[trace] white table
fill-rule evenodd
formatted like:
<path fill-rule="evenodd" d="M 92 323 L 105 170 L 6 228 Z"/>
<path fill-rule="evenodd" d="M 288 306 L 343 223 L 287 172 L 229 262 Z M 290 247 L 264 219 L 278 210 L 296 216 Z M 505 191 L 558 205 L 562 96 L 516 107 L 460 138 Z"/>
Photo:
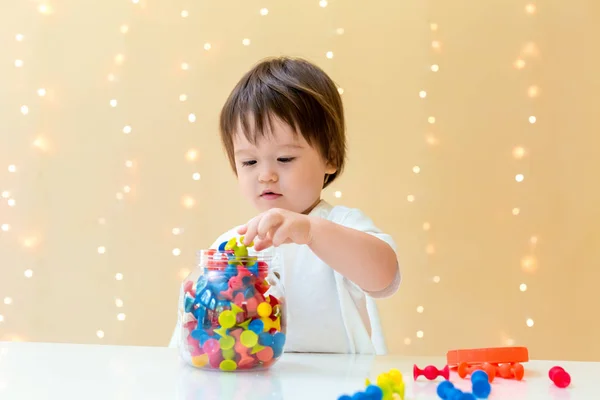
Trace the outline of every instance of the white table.
<path fill-rule="evenodd" d="M 403 374 L 406 385 L 406 399 L 437 399 L 436 387 L 440 380 L 431 382 L 422 377 L 415 383 L 412 377 L 413 363 L 422 368 L 430 364 L 444 366 L 444 358 L 386 356 L 382 357 L 340 355 L 287 354 L 268 372 L 221 373 L 196 370 L 180 362 L 177 350 L 168 348 L 30 343 L 0 343 L 0 400 L 24 399 L 39 400 L 46 399 L 75 400 L 132 400 L 143 399 L 246 400 L 261 399 L 335 400 L 342 394 L 363 390 L 365 377 L 376 378 L 378 374 L 397 367 Z M 562 399 L 585 400 L 600 397 L 600 363 L 531 361 L 524 364 L 526 372 L 523 381 L 504 380 L 500 378 L 493 380 L 491 399 Z M 572 384 L 566 389 L 559 389 L 548 379 L 547 372 L 554 364 L 559 364 L 572 375 Z M 470 382 L 452 373 L 451 380 L 461 389 L 470 390 Z"/>

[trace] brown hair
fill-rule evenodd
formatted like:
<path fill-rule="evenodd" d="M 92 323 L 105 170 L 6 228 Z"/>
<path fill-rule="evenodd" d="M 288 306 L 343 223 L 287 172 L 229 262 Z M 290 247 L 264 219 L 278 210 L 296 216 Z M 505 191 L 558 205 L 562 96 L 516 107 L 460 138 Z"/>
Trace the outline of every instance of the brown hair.
<path fill-rule="evenodd" d="M 272 119 L 275 117 L 288 124 L 296 134 L 300 132 L 309 145 L 318 150 L 323 158 L 336 168 L 336 172 L 324 178 L 324 189 L 343 171 L 346 154 L 345 122 L 342 101 L 336 85 L 324 71 L 315 65 L 303 59 L 287 57 L 278 57 L 263 60 L 246 73 L 231 92 L 222 109 L 220 117 L 220 131 L 222 143 L 227 153 L 232 169 L 236 171 L 233 146 L 233 138 L 239 128 L 253 145 L 259 135 L 264 137 L 269 128 L 272 133 Z"/>

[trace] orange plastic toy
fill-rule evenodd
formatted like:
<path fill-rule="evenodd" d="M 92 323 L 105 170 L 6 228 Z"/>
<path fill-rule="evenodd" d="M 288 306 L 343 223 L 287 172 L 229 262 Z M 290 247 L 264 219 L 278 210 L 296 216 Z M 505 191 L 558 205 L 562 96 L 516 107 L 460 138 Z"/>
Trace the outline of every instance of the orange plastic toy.
<path fill-rule="evenodd" d="M 458 374 L 461 378 L 465 378 L 467 375 L 471 375 L 474 371 L 478 370 L 482 370 L 486 373 L 488 377 L 488 381 L 491 383 L 494 379 L 496 374 L 496 366 L 486 362 L 482 364 L 470 365 L 465 362 L 462 362 L 458 365 L 457 370 Z"/>
<path fill-rule="evenodd" d="M 524 367 L 519 363 L 514 363 L 510 364 L 506 363 L 504 364 L 496 365 L 496 375 L 498 375 L 505 379 L 509 379 L 522 380 L 524 373 Z"/>
<path fill-rule="evenodd" d="M 476 370 L 483 370 L 488 376 L 490 384 L 497 375 L 506 379 L 522 380 L 524 373 L 524 367 L 520 363 L 529 361 L 528 350 L 526 347 L 500 347 L 496 348 L 460 349 L 447 351 L 447 364 L 451 369 L 456 370 L 461 379 L 471 374 Z"/>
<path fill-rule="evenodd" d="M 470 365 L 488 363 L 492 364 L 519 363 L 530 361 L 529 360 L 527 347 L 499 347 L 495 348 L 463 349 L 451 350 L 447 352 L 447 364 L 452 368 L 457 368 L 459 364 L 464 362 Z"/>

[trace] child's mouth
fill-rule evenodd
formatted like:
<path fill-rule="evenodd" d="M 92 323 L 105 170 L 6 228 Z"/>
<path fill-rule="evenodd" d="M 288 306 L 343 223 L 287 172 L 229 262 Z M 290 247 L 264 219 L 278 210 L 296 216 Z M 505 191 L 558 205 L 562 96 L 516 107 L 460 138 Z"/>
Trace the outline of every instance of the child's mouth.
<path fill-rule="evenodd" d="M 268 200 L 272 200 L 277 199 L 283 195 L 274 192 L 266 191 L 261 194 L 261 198 L 267 199 Z"/>

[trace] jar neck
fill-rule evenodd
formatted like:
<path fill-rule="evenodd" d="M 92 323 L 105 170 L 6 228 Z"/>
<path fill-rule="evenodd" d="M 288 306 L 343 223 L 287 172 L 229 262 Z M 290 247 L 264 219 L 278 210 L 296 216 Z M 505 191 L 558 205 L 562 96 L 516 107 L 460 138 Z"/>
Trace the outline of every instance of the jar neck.
<path fill-rule="evenodd" d="M 270 271 L 279 270 L 280 257 L 279 256 L 279 251 L 275 250 L 259 252 L 249 251 L 247 255 L 243 254 L 237 254 L 232 250 L 219 251 L 215 249 L 199 250 L 197 256 L 197 262 L 199 266 L 208 267 L 212 269 L 239 268 L 245 267 Z"/>

